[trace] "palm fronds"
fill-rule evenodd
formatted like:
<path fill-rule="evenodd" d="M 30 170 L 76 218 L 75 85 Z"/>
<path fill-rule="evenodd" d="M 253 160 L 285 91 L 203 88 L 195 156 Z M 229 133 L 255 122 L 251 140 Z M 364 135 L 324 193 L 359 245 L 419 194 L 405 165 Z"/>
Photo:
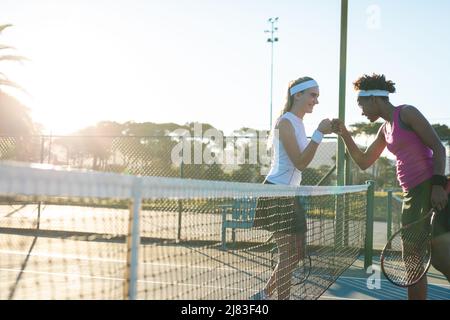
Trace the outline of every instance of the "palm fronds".
<path fill-rule="evenodd" d="M 5 86 L 12 87 L 20 90 L 26 93 L 26 90 L 25 90 L 20 86 L 16 83 L 8 79 L 6 75 L 5 74 L 0 72 L 0 87 Z M 0 55 L 0 62 L 5 61 L 11 61 L 23 63 L 22 62 L 29 59 L 23 56 L 14 54 L 3 54 L 5 55 Z M 10 49 L 15 50 L 15 48 L 7 45 L 0 44 L 0 50 L 8 50 Z M 0 33 L 7 28 L 12 26 L 12 24 L 4 24 L 0 25 Z"/>
<path fill-rule="evenodd" d="M 5 29 L 14 25 L 10 24 L 2 24 L 4 25 L 0 25 L 0 33 Z"/>
<path fill-rule="evenodd" d="M 25 92 L 26 92 L 24 88 L 21 87 L 21 86 L 14 82 L 10 80 L 6 79 L 0 79 L 0 86 L 4 85 L 7 86 L 16 88 L 21 90 Z"/>
<path fill-rule="evenodd" d="M 0 57 L 0 61 L 6 60 L 11 61 L 21 62 L 25 60 L 29 60 L 29 59 L 23 56 L 17 55 L 1 55 Z"/>
<path fill-rule="evenodd" d="M 13 47 L 0 44 L 0 50 L 3 49 L 11 49 L 15 50 L 15 48 Z"/>

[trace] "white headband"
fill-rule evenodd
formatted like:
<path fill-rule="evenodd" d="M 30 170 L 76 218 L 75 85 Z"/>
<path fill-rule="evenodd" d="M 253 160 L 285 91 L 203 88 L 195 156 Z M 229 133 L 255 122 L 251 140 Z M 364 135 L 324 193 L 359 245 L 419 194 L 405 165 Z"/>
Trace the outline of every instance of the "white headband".
<path fill-rule="evenodd" d="M 378 96 L 387 97 L 389 96 L 389 92 L 384 90 L 361 90 L 358 92 L 358 96 L 361 97 Z"/>
<path fill-rule="evenodd" d="M 313 87 L 318 87 L 318 83 L 314 80 L 310 80 L 298 84 L 290 88 L 290 94 L 291 96 L 297 93 Z"/>

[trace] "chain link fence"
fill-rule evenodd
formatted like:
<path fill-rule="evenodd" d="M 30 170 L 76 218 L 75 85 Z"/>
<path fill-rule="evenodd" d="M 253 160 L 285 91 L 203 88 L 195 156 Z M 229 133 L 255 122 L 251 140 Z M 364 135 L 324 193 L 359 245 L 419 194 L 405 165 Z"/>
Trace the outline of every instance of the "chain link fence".
<path fill-rule="evenodd" d="M 267 136 L 226 136 L 220 139 L 209 137 L 173 136 L 169 135 L 159 136 L 42 136 L 17 137 L 7 136 L 0 137 L 0 160 L 8 160 L 28 162 L 37 162 L 74 168 L 146 176 L 177 177 L 183 178 L 257 183 L 262 182 L 270 166 L 270 152 L 267 148 Z M 321 144 L 312 162 L 304 172 L 302 184 L 307 185 L 315 185 L 334 167 L 336 155 L 336 138 L 327 138 Z M 328 175 L 321 185 L 333 185 L 337 176 L 333 173 Z"/>

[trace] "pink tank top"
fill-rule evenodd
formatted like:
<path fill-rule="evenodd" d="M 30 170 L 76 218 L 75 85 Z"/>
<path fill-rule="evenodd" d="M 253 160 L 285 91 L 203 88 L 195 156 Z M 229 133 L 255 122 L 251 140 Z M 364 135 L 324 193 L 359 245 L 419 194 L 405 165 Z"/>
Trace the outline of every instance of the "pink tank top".
<path fill-rule="evenodd" d="M 385 123 L 383 129 L 388 150 L 396 156 L 397 179 L 404 191 L 408 191 L 433 176 L 433 151 L 423 143 L 419 137 L 413 130 L 406 128 L 400 119 L 400 112 L 404 105 L 394 108 L 392 125 L 388 122 Z"/>

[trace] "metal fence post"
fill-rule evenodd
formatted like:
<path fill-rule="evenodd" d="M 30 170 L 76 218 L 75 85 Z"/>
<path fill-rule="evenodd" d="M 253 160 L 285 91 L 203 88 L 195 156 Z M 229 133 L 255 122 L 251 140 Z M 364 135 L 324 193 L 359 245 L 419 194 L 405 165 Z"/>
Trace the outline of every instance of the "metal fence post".
<path fill-rule="evenodd" d="M 181 241 L 181 237 L 182 219 L 182 213 L 183 209 L 182 200 L 178 200 L 178 218 L 177 235 L 176 240 L 177 242 Z M 185 144 L 184 140 L 185 138 L 183 136 L 183 141 L 181 155 L 182 153 L 182 158 L 180 166 L 180 178 L 183 179 L 184 177 L 184 150 Z"/>
<path fill-rule="evenodd" d="M 387 193 L 387 239 L 389 239 L 391 237 L 392 233 L 392 195 L 393 191 L 392 190 L 388 190 Z"/>
<path fill-rule="evenodd" d="M 140 220 L 140 213 L 142 202 L 142 196 L 141 192 L 142 184 L 142 179 L 138 177 L 135 178 L 133 183 L 132 198 L 129 209 L 129 229 L 127 237 L 127 255 L 126 278 L 124 290 L 124 295 L 125 299 L 136 300 L 137 296 L 138 263 L 138 258 L 140 239 L 140 232 L 139 228 Z"/>
<path fill-rule="evenodd" d="M 371 180 L 365 182 L 368 184 L 367 196 L 366 219 L 366 236 L 365 240 L 364 261 L 364 268 L 366 269 L 372 265 L 373 255 L 373 238 L 374 216 L 373 218 L 374 212 L 374 189 L 375 181 Z"/>
<path fill-rule="evenodd" d="M 40 137 L 41 143 L 40 159 L 40 163 L 43 163 L 44 161 L 44 151 L 45 137 L 43 136 Z"/>

